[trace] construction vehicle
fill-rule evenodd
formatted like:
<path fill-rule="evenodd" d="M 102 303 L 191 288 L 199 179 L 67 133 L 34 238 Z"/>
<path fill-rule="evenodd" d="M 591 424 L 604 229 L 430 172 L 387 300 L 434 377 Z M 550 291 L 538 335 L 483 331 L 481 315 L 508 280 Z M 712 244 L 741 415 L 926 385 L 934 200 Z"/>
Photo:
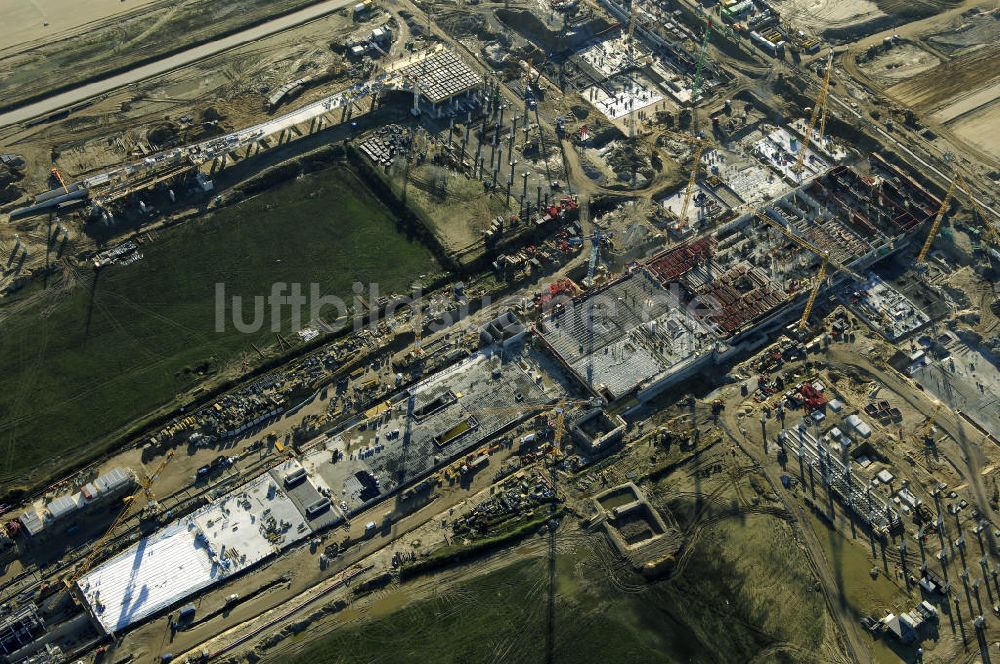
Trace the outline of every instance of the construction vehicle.
<path fill-rule="evenodd" d="M 951 183 L 932 224 L 924 245 L 918 255 L 916 262 L 918 266 L 924 263 L 936 236 L 941 226 L 944 216 L 948 209 L 957 187 L 960 177 L 957 173 Z"/>
<path fill-rule="evenodd" d="M 132 513 L 130 509 L 140 495 L 145 495 L 148 505 L 156 505 L 156 499 L 151 487 L 174 456 L 174 451 L 170 450 L 162 461 L 151 474 L 139 478 L 139 488 L 133 493 L 123 499 L 124 508 L 106 532 L 92 544 L 89 554 L 83 560 L 69 575 L 64 578 L 64 583 L 68 589 L 90 569 L 98 556 L 106 551 L 106 546 L 113 537 L 117 528 L 127 520 Z"/>
<path fill-rule="evenodd" d="M 827 62 L 823 83 L 817 96 L 816 101 L 812 110 L 809 121 L 803 136 L 803 141 L 795 164 L 792 169 L 796 174 L 800 174 L 804 167 L 805 156 L 810 144 L 813 131 L 816 126 L 817 120 L 821 109 L 825 106 L 828 93 L 831 74 L 833 66 L 833 51 L 831 50 Z"/>
<path fill-rule="evenodd" d="M 55 177 L 60 184 L 64 190 L 64 193 L 68 193 L 68 186 L 64 178 L 59 170 L 55 167 L 50 169 L 51 174 Z"/>
<path fill-rule="evenodd" d="M 822 261 L 816 277 L 814 286 L 809 297 L 798 326 L 800 332 L 805 330 L 808 325 L 808 320 L 813 309 L 820 290 L 827 276 L 829 266 L 836 270 L 847 274 L 862 284 L 866 280 L 861 275 L 831 258 L 828 252 L 821 249 L 805 239 L 797 235 L 780 223 L 772 219 L 762 212 L 758 211 L 755 216 L 778 230 L 789 239 L 799 246 L 818 256 Z"/>
<path fill-rule="evenodd" d="M 938 414 L 943 405 L 941 402 L 937 402 L 933 411 L 924 424 L 919 428 L 915 434 L 917 440 L 921 443 L 927 439 L 933 428 Z"/>

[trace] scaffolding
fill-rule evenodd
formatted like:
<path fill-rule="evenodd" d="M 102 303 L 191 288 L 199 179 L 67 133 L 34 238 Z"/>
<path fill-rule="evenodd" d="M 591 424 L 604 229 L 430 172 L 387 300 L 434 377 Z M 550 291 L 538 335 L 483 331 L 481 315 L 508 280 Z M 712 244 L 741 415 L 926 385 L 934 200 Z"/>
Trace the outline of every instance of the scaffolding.
<path fill-rule="evenodd" d="M 792 446 L 799 462 L 800 480 L 812 487 L 817 479 L 827 490 L 840 498 L 843 505 L 848 508 L 881 537 L 887 535 L 902 527 L 902 521 L 887 499 L 873 495 L 870 482 L 852 472 L 850 456 L 845 452 L 842 459 L 832 453 L 807 429 L 803 421 L 794 429 L 779 432 L 779 441 Z"/>
<path fill-rule="evenodd" d="M 17 609 L 0 623 L 0 648 L 4 655 L 10 655 L 38 639 L 46 632 L 45 623 L 38 613 L 37 606 L 32 602 Z"/>

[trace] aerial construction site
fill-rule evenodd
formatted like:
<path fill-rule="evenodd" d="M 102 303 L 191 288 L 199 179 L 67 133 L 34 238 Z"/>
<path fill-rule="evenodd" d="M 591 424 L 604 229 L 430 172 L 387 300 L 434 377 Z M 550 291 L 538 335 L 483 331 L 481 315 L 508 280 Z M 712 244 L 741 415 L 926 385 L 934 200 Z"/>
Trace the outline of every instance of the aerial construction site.
<path fill-rule="evenodd" d="M 989 662 L 1000 659 L 1000 250 L 1000 8 L 994 0 L 505 0 L 292 0 L 8 1 L 0 39 L 0 658 L 15 664 L 166 662 Z"/>

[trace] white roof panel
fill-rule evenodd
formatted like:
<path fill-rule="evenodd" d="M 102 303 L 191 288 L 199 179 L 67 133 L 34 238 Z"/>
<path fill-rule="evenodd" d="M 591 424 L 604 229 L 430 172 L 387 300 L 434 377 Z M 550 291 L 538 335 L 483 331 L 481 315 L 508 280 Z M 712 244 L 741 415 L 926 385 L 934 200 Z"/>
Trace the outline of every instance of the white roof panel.
<path fill-rule="evenodd" d="M 285 547 L 311 535 L 311 529 L 291 499 L 267 472 L 246 484 L 153 534 L 93 570 L 77 582 L 86 601 L 105 630 L 114 633 L 163 610 L 206 588 L 263 560 Z"/>
<path fill-rule="evenodd" d="M 78 493 L 76 494 L 66 495 L 60 496 L 52 500 L 47 506 L 47 508 L 53 519 L 58 519 L 78 510 L 82 503 L 82 495 Z"/>
<path fill-rule="evenodd" d="M 102 625 L 110 633 L 120 631 L 130 624 L 155 613 L 210 585 L 223 576 L 221 569 L 214 564 L 205 543 L 196 537 L 196 531 L 188 528 L 185 520 L 143 539 L 120 555 L 86 575 L 79 583 L 80 587 Z"/>

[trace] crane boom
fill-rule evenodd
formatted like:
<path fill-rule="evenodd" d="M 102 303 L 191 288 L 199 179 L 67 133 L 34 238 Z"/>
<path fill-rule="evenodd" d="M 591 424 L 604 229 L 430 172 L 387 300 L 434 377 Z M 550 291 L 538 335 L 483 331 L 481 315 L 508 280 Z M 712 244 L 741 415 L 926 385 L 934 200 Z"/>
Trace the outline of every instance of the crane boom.
<path fill-rule="evenodd" d="M 132 494 L 123 499 L 125 507 L 105 533 L 92 545 L 91 550 L 74 572 L 64 579 L 65 586 L 70 587 L 89 570 L 98 556 L 105 551 L 105 546 L 113 536 L 118 527 L 130 516 L 130 508 L 140 494 L 144 494 L 150 502 L 156 499 L 151 490 L 151 486 L 158 477 L 174 455 L 174 451 L 170 450 L 164 459 L 157 467 L 152 474 L 139 479 L 139 488 Z"/>
<path fill-rule="evenodd" d="M 589 288 L 593 286 L 593 282 L 595 275 L 597 262 L 599 255 L 599 244 L 602 239 L 611 235 L 605 234 L 598 231 L 593 234 L 589 238 L 592 243 L 592 247 L 588 265 L 588 273 L 584 285 Z"/>
<path fill-rule="evenodd" d="M 970 201 L 979 219 L 980 224 L 985 227 L 987 234 L 998 249 L 1000 249 L 1000 232 L 990 221 L 984 210 L 977 201 L 974 196 L 970 196 Z"/>
<path fill-rule="evenodd" d="M 807 240 L 797 235 L 780 223 L 772 219 L 762 212 L 757 212 L 756 216 L 781 232 L 788 238 L 801 247 L 820 257 L 836 270 L 847 274 L 859 282 L 864 282 L 865 278 L 853 270 L 839 262 L 832 259 L 829 254 Z"/>
<path fill-rule="evenodd" d="M 804 133 L 802 145 L 800 149 L 799 154 L 793 169 L 794 173 L 800 173 L 803 169 L 805 156 L 811 140 L 811 136 L 817 121 L 821 107 L 825 106 L 833 64 L 833 55 L 832 50 L 828 58 L 824 80 L 811 113 L 810 119 L 807 127 Z"/>
<path fill-rule="evenodd" d="M 560 446 L 564 431 L 565 425 L 565 408 L 559 407 L 556 410 L 556 417 L 553 429 L 553 446 L 556 450 L 560 450 Z"/>
<path fill-rule="evenodd" d="M 918 440 L 922 441 L 927 437 L 935 423 L 938 414 L 942 406 L 942 402 L 937 402 L 934 410 L 928 418 L 926 422 L 921 426 L 917 433 Z"/>
<path fill-rule="evenodd" d="M 944 215 L 947 211 L 957 186 L 959 177 L 956 173 L 938 212 L 933 222 L 925 242 L 918 256 L 916 261 L 918 265 L 924 263 L 942 223 Z"/>
<path fill-rule="evenodd" d="M 174 455 L 174 451 L 170 450 L 151 475 L 148 475 L 145 479 L 140 482 L 147 500 L 152 501 L 156 499 L 151 490 L 151 486 L 163 471 Z"/>
<path fill-rule="evenodd" d="M 828 102 L 829 97 L 828 90 L 829 82 L 827 85 L 827 92 L 824 96 L 822 102 L 822 106 L 817 137 L 817 140 L 821 140 L 825 135 L 826 125 L 828 114 L 829 105 Z M 832 61 L 828 66 L 828 75 L 832 70 Z"/>
<path fill-rule="evenodd" d="M 808 325 L 808 321 L 818 296 L 820 290 L 827 274 L 828 261 L 825 257 L 816 276 L 816 281 L 808 299 L 807 303 L 799 322 L 798 329 L 801 333 Z"/>
<path fill-rule="evenodd" d="M 681 224 L 687 225 L 687 214 L 693 194 L 702 155 L 706 146 L 704 140 L 699 139 L 698 143 L 693 155 L 691 170 L 679 218 Z"/>
<path fill-rule="evenodd" d="M 64 189 L 64 193 L 68 193 L 68 187 L 66 182 L 60 171 L 56 167 L 52 167 L 51 172 L 56 178 Z"/>

